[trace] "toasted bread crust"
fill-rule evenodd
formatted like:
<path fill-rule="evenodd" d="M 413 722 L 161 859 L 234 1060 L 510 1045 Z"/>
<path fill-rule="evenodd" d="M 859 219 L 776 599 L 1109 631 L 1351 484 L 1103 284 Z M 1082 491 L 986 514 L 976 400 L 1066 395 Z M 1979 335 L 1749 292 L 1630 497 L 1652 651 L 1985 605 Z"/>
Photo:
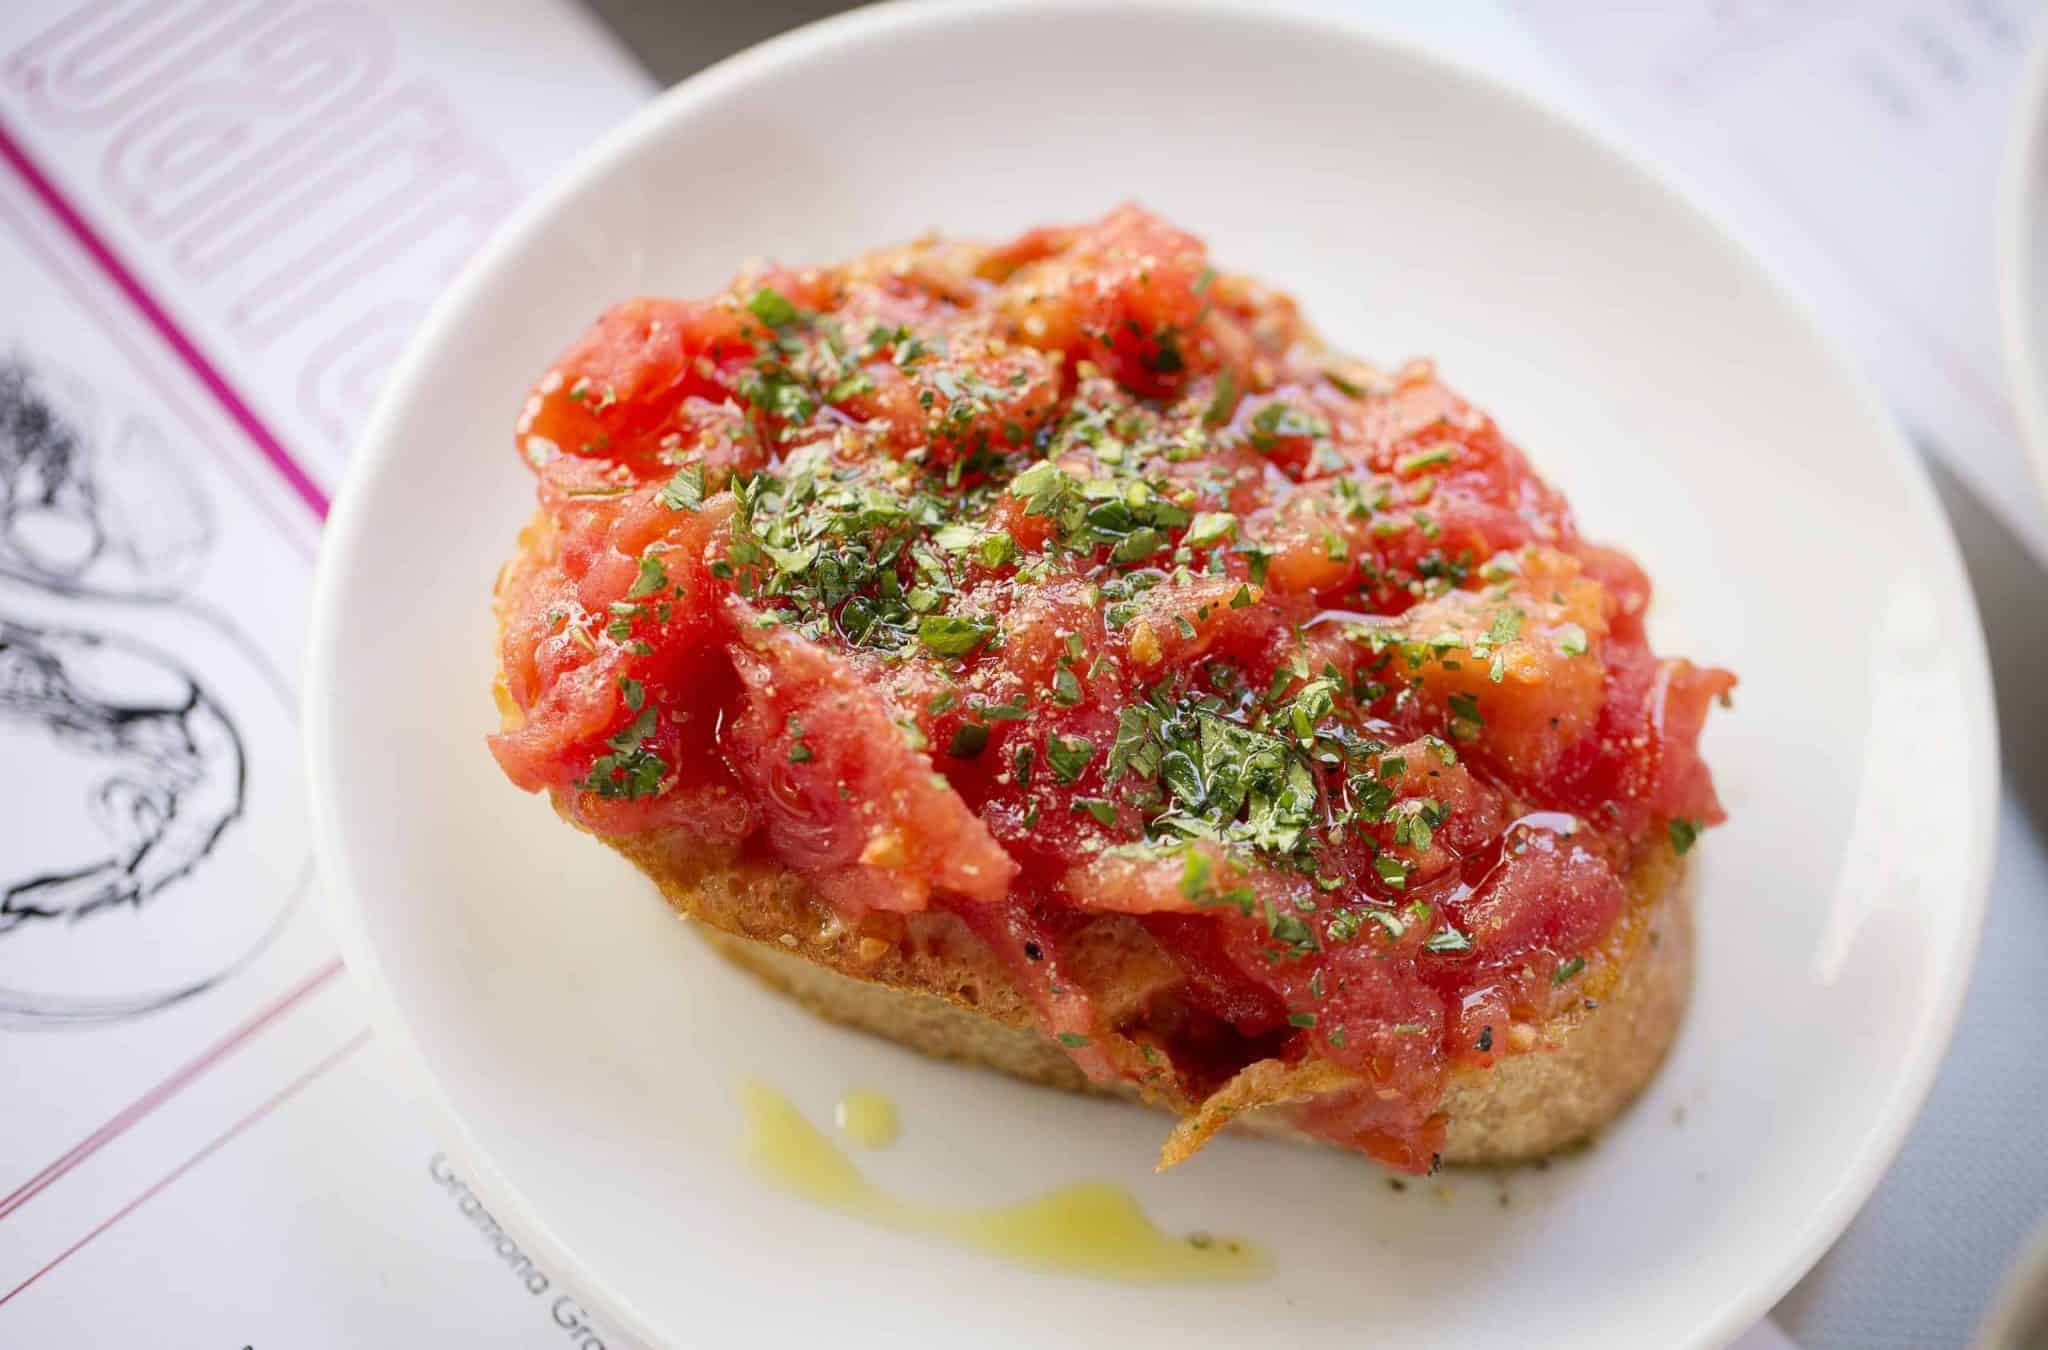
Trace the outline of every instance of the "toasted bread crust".
<path fill-rule="evenodd" d="M 673 908 L 700 923 L 714 949 L 821 1016 L 880 1035 L 930 1055 L 988 1067 L 1040 1084 L 1077 1091 L 1112 1091 L 1184 1116 L 1162 1159 L 1178 1163 L 1219 1128 L 1312 1141 L 1289 1120 L 1288 1103 L 1347 1081 L 1344 1071 L 1318 1060 L 1301 1066 L 1255 1065 L 1204 1103 L 1126 1083 L 1106 1089 L 1089 1081 L 1057 1043 L 1039 1029 L 1033 1010 L 996 956 L 951 915 L 875 916 L 864 926 L 848 925 L 793 874 L 769 864 L 731 859 L 687 860 L 657 838 L 606 839 L 655 881 Z M 1493 1164 L 1532 1159 L 1578 1143 L 1612 1120 L 1649 1083 L 1675 1036 L 1690 991 L 1693 937 L 1690 904 L 1678 858 L 1660 849 L 1628 873 L 1631 906 L 1601 949 L 1602 994 L 1544 1025 L 1508 1028 L 1509 1052 L 1490 1069 L 1459 1071 L 1446 1096 L 1446 1163 Z M 1133 1003 L 1158 988 L 1140 973 L 1122 985 Z"/>

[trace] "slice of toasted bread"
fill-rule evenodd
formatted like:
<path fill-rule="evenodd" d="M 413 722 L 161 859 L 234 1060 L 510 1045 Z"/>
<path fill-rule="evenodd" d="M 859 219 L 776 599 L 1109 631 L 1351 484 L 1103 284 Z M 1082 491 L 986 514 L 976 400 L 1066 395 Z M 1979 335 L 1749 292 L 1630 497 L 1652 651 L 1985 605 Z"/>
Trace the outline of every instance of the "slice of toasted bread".
<path fill-rule="evenodd" d="M 928 1054 L 992 1068 L 1051 1087 L 1120 1094 L 1174 1112 L 1181 1120 L 1162 1149 L 1162 1167 L 1183 1161 L 1222 1128 L 1312 1141 L 1295 1120 L 1296 1107 L 1320 1094 L 1358 1085 L 1351 1072 L 1325 1060 L 1253 1062 L 1200 1101 L 1172 1088 L 1176 1075 L 1162 1072 L 1151 1086 L 1094 1084 L 1050 1035 L 1001 958 L 955 916 L 940 910 L 904 915 L 877 912 L 851 924 L 786 867 L 703 845 L 685 831 L 599 837 L 646 873 L 676 912 L 698 922 L 717 951 L 822 1016 L 886 1037 Z M 1441 1158 L 1446 1163 L 1491 1164 L 1535 1158 L 1582 1141 L 1617 1115 L 1653 1077 L 1680 1025 L 1692 978 L 1692 919 L 1682 860 L 1662 841 L 1645 851 L 1624 877 L 1630 902 L 1602 940 L 1587 952 L 1581 999 L 1545 1024 L 1516 1024 L 1498 1031 L 1504 1053 L 1489 1069 L 1457 1069 L 1440 1104 L 1448 1123 Z M 1066 954 L 1113 1040 L 1157 1017 L 1159 1003 L 1172 1001 L 1181 972 L 1134 918 L 1109 913 L 1095 917 Z M 499 603 L 553 543 L 545 517 L 537 517 L 500 579 Z M 521 718 L 500 677 L 498 703 L 507 728 Z M 1138 1047 L 1125 1043 L 1111 1057 L 1128 1062 Z"/>
<path fill-rule="evenodd" d="M 649 875 L 675 910 L 699 922 L 716 950 L 826 1018 L 882 1035 L 924 1053 L 993 1068 L 1037 1083 L 1079 1091 L 1099 1091 L 1039 1026 L 1032 1008 L 998 957 L 951 915 L 874 916 L 862 926 L 850 926 L 786 869 L 731 857 L 697 856 L 676 841 L 650 837 L 605 840 Z M 1460 1070 L 1442 1104 L 1448 1120 L 1444 1162 L 1486 1164 L 1532 1159 L 1579 1142 L 1615 1117 L 1651 1079 L 1679 1027 L 1691 984 L 1692 920 L 1682 864 L 1668 849 L 1659 849 L 1633 868 L 1626 879 L 1632 903 L 1602 945 L 1587 999 L 1544 1025 L 1507 1028 L 1507 1054 L 1488 1070 Z M 1183 1116 L 1161 1157 L 1163 1166 L 1182 1161 L 1221 1127 L 1309 1141 L 1290 1119 L 1290 1105 L 1350 1081 L 1347 1071 L 1315 1059 L 1294 1067 L 1267 1060 L 1250 1066 L 1203 1102 L 1123 1083 L 1112 1090 Z M 1129 920 L 1104 919 L 1092 965 L 1111 997 L 1102 1010 L 1109 1027 L 1172 980 L 1170 971 L 1146 959 L 1147 945 L 1122 930 Z"/>

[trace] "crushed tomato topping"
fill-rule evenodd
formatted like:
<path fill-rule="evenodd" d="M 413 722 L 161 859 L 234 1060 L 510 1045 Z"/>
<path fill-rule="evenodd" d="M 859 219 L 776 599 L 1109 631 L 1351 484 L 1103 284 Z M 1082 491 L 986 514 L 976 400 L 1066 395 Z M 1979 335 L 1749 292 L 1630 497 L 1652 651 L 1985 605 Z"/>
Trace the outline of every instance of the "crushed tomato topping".
<path fill-rule="evenodd" d="M 1386 371 L 1325 349 L 1287 296 L 1211 268 L 1200 241 L 1134 206 L 1084 226 L 1036 229 L 998 248 L 929 240 L 827 268 L 754 267 L 709 299 L 635 299 L 611 309 L 542 377 L 518 421 L 517 446 L 539 478 L 538 553 L 504 595 L 503 684 L 517 712 L 491 746 L 508 776 L 608 836 L 658 831 L 788 866 L 850 921 L 945 910 L 985 938 L 1036 1002 L 1045 1027 L 1092 1076 L 1167 1085 L 1198 1102 L 1257 1059 L 1342 1065 L 1359 1085 L 1308 1114 L 1308 1126 L 1403 1169 L 1428 1168 L 1441 1144 L 1447 1073 L 1525 1048 L 1527 1028 L 1590 999 L 1631 868 L 1656 849 L 1683 851 L 1722 814 L 1695 741 L 1732 675 L 1652 653 L 1642 627 L 1650 586 L 1630 558 L 1580 538 L 1566 504 L 1487 417 L 1441 384 L 1426 361 Z M 1092 942 L 1104 931 L 1167 972 L 1147 999 L 1106 998 Z"/>

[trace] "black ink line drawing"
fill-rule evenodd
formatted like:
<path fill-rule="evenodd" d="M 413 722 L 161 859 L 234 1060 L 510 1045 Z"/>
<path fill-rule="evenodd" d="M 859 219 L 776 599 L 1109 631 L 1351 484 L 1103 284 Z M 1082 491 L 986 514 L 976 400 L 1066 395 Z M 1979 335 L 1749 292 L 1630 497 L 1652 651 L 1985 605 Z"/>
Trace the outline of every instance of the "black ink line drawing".
<path fill-rule="evenodd" d="M 310 859 L 282 886 L 273 850 L 297 834 L 280 826 L 280 770 L 289 773 L 293 694 L 256 645 L 221 610 L 182 595 L 216 542 L 212 510 L 186 460 L 146 418 L 19 349 L 0 352 L 0 775 L 18 795 L 11 846 L 0 848 L 0 1029 L 87 1027 L 139 1016 L 203 992 L 251 962 L 283 927 L 310 881 Z M 252 764 L 272 775 L 261 812 L 249 798 Z M 257 718 L 263 752 L 246 740 L 233 702 Z"/>
<path fill-rule="evenodd" d="M 197 866 L 243 809 L 247 769 L 240 735 L 226 712 L 171 658 L 131 642 L 88 633 L 40 630 L 0 617 L 0 720 L 38 724 L 56 741 L 104 765 L 104 775 L 81 806 L 105 843 L 105 853 L 80 866 L 16 880 L 0 892 L 0 937 L 24 923 L 40 920 L 78 921 L 109 905 L 139 906 Z"/>
<path fill-rule="evenodd" d="M 23 788 L 0 833 L 0 1030 L 76 1030 L 135 1018 L 207 991 L 254 961 L 288 924 L 312 880 L 288 777 L 294 719 L 287 683 L 223 616 L 183 606 L 143 608 L 151 632 L 177 643 L 178 658 L 153 641 L 78 627 L 76 599 L 34 596 L 14 583 L 0 582 L 0 763 Z M 85 619 L 119 622 L 119 616 L 89 613 Z"/>
<path fill-rule="evenodd" d="M 213 545 L 214 527 L 208 504 L 153 420 L 96 396 L 88 384 L 16 352 L 0 354 L 0 572 L 66 594 L 164 600 L 182 590 Z"/>

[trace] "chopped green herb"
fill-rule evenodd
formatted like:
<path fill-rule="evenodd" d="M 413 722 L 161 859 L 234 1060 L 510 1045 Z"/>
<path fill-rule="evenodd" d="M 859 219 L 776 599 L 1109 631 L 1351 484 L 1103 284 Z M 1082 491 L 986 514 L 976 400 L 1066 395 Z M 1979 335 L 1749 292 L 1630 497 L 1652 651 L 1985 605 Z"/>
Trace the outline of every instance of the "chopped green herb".
<path fill-rule="evenodd" d="M 1095 753 L 1096 747 L 1091 741 L 1083 737 L 1048 733 L 1045 757 L 1059 783 L 1072 783 L 1078 779 Z"/>
<path fill-rule="evenodd" d="M 816 410 L 816 398 L 809 386 L 790 372 L 777 365 L 771 363 L 742 377 L 734 387 L 734 393 L 739 399 L 767 415 L 797 425 L 805 424 Z"/>
<path fill-rule="evenodd" d="M 661 504 L 673 510 L 694 512 L 700 508 L 704 497 L 705 485 L 701 465 L 691 465 L 678 470 L 657 494 Z"/>
<path fill-rule="evenodd" d="M 1063 665 L 1056 670 L 1053 682 L 1053 701 L 1062 706 L 1071 706 L 1079 702 L 1081 697 L 1081 690 L 1077 677 L 1071 668 Z"/>
<path fill-rule="evenodd" d="M 637 799 L 657 795 L 667 777 L 669 767 L 658 755 L 643 745 L 655 728 L 656 709 L 645 706 L 627 726 L 606 741 L 614 752 L 594 759 L 586 777 L 575 784 L 577 788 L 611 799 Z"/>
<path fill-rule="evenodd" d="M 1296 916 L 1269 910 L 1268 919 L 1269 933 L 1277 940 L 1298 948 L 1314 948 L 1314 935 L 1305 923 Z"/>
<path fill-rule="evenodd" d="M 1183 539 L 1184 543 L 1193 548 L 1202 548 L 1227 540 L 1235 540 L 1237 533 L 1237 521 L 1234 514 L 1227 512 L 1203 512 L 1195 515 Z"/>
<path fill-rule="evenodd" d="M 758 320 L 772 329 L 782 329 L 795 323 L 800 316 L 795 305 L 772 288 L 762 287 L 747 301 L 747 308 Z"/>
<path fill-rule="evenodd" d="M 957 616 L 927 615 L 920 621 L 917 631 L 918 640 L 928 650 L 938 655 L 952 657 L 964 656 L 984 644 L 995 632 L 994 625 Z"/>
<path fill-rule="evenodd" d="M 1331 433 L 1328 423 L 1312 414 L 1301 411 L 1283 400 L 1274 400 L 1262 406 L 1251 420 L 1251 442 L 1256 449 L 1267 451 L 1276 449 L 1281 440 L 1288 438 L 1323 439 Z"/>
<path fill-rule="evenodd" d="M 1118 816 L 1115 805 L 1106 799 L 1091 797 L 1081 797 L 1074 800 L 1073 809 L 1086 812 L 1099 823 L 1105 826 L 1114 825 Z"/>
<path fill-rule="evenodd" d="M 874 389 L 873 382 L 865 372 L 857 371 L 836 381 L 826 392 L 825 398 L 828 403 L 838 404 Z"/>
<path fill-rule="evenodd" d="M 1407 924 L 1400 916 L 1386 910 L 1374 908 L 1365 910 L 1365 915 L 1381 926 L 1390 940 L 1398 940 L 1406 932 Z"/>
<path fill-rule="evenodd" d="M 1231 370 L 1226 367 L 1218 375 L 1210 402 L 1204 412 L 1203 420 L 1205 424 L 1212 427 L 1221 425 L 1229 420 L 1236 406 L 1237 392 L 1234 376 Z"/>
<path fill-rule="evenodd" d="M 1432 952 L 1447 953 L 1471 951 L 1473 945 L 1469 937 L 1455 927 L 1447 925 L 1430 936 L 1423 944 L 1425 949 Z"/>
<path fill-rule="evenodd" d="M 1457 447 L 1450 443 L 1441 443 L 1428 449 L 1409 454 L 1397 461 L 1396 470 L 1403 477 L 1410 476 L 1425 469 L 1442 466 L 1451 461 Z"/>
<path fill-rule="evenodd" d="M 641 558 L 638 565 L 638 575 L 626 594 L 628 600 L 636 600 L 653 595 L 667 588 L 669 584 L 669 576 L 660 559 L 651 552 Z"/>
<path fill-rule="evenodd" d="M 1168 541 L 1164 533 L 1150 526 L 1140 526 L 1118 540 L 1111 553 L 1111 562 L 1130 563 L 1145 559 L 1165 547 Z"/>

